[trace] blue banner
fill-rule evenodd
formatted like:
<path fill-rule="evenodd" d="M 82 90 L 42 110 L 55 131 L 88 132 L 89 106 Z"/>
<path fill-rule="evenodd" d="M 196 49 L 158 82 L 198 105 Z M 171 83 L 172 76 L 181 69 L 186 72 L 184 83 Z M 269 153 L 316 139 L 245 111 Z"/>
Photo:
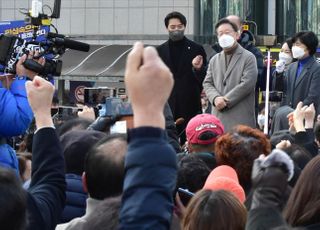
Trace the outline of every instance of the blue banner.
<path fill-rule="evenodd" d="M 1 21 L 0 24 L 0 35 L 4 34 L 9 35 L 11 35 L 19 37 L 25 40 L 26 41 L 31 41 L 33 38 L 34 33 L 36 30 L 36 38 L 35 40 L 39 42 L 47 40 L 46 39 L 46 34 L 50 31 L 50 27 L 48 26 L 41 26 L 37 27 L 33 25 L 27 23 L 23 20 L 17 20 L 13 21 Z M 0 65 L 0 72 L 4 72 L 4 68 L 3 65 Z"/>
<path fill-rule="evenodd" d="M 33 40 L 32 39 L 35 27 L 34 25 L 28 24 L 23 20 L 16 20 L 14 21 L 4 21 L 0 22 L 0 35 L 3 34 L 8 34 L 12 35 L 17 36 L 27 41 Z M 41 41 L 45 40 L 45 35 L 50 31 L 50 27 L 48 26 L 40 26 L 37 31 L 36 36 L 37 34 L 37 41 Z"/>

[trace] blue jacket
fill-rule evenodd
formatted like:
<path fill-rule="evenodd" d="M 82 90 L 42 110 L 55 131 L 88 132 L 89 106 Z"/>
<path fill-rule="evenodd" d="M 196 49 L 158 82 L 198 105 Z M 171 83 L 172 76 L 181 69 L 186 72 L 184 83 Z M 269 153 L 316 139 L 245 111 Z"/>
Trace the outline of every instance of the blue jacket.
<path fill-rule="evenodd" d="M 25 132 L 31 122 L 33 118 L 33 114 L 27 99 L 25 87 L 26 78 L 19 78 L 14 80 L 11 85 L 10 90 L 2 87 L 0 82 L 0 118 L 1 116 L 0 123 L 0 137 L 10 137 L 19 135 Z"/>
<path fill-rule="evenodd" d="M 130 130 L 128 134 L 129 142 L 128 150 L 125 161 L 125 167 L 126 173 L 124 183 L 124 190 L 122 198 L 122 204 L 120 214 L 120 229 L 169 229 L 173 210 L 173 192 L 175 187 L 177 166 L 176 165 L 176 155 L 174 150 L 168 143 L 165 131 L 161 129 L 149 127 L 142 127 Z"/>
<path fill-rule="evenodd" d="M 32 120 L 33 114 L 28 102 L 25 87 L 26 78 L 20 78 L 13 81 L 11 85 L 10 90 L 3 88 L 0 81 L 0 165 L 6 167 L 14 169 L 19 176 L 19 172 L 18 163 L 15 152 L 12 147 L 7 144 L 5 138 L 14 136 L 19 135 L 25 132 Z"/>
<path fill-rule="evenodd" d="M 66 192 L 66 204 L 61 217 L 60 223 L 65 223 L 70 221 L 75 218 L 80 217 L 84 215 L 86 211 L 86 199 L 88 198 L 87 194 L 83 189 L 81 176 L 74 174 L 66 174 L 66 181 L 67 185 Z"/>
<path fill-rule="evenodd" d="M 10 168 L 14 170 L 15 170 L 17 176 L 19 176 L 19 169 L 18 160 L 16 154 L 16 153 L 12 147 L 10 145 L 6 144 L 2 143 L 4 144 L 0 144 L 0 165 L 1 167 Z"/>

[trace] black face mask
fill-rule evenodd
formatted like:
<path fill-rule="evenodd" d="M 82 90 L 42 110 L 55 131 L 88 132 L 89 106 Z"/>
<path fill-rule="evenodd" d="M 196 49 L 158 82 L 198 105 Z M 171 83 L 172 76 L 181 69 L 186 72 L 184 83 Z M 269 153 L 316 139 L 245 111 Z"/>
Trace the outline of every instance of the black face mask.
<path fill-rule="evenodd" d="M 184 37 L 184 30 L 177 30 L 173 31 L 169 31 L 169 38 L 173 41 L 179 41 L 183 39 Z"/>

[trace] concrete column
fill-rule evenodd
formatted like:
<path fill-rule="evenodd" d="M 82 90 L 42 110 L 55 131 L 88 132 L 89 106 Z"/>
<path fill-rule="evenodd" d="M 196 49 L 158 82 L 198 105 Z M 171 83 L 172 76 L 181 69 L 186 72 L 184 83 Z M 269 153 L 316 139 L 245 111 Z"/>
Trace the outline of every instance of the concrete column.
<path fill-rule="evenodd" d="M 268 0 L 268 34 L 276 35 L 275 34 L 275 30 L 276 16 L 276 0 Z"/>

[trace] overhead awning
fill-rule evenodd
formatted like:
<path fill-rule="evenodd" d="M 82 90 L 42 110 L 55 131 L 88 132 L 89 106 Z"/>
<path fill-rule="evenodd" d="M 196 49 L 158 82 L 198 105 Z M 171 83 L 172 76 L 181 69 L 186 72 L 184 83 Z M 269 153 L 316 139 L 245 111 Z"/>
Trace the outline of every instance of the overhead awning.
<path fill-rule="evenodd" d="M 88 81 L 112 82 L 116 81 L 120 78 L 122 79 L 124 75 L 126 58 L 129 52 L 131 51 L 132 45 L 90 45 L 90 52 L 83 52 L 75 50 L 68 49 L 62 57 L 63 65 L 62 73 L 60 79 L 65 80 Z M 208 59 L 213 51 L 209 45 L 204 45 L 204 46 Z"/>
<path fill-rule="evenodd" d="M 95 86 L 106 86 L 114 88 L 122 92 L 123 94 L 124 86 L 124 76 L 126 59 L 129 52 L 131 51 L 132 45 L 90 45 L 90 52 L 84 52 L 68 49 L 62 57 L 61 59 L 63 63 L 61 76 L 55 78 L 58 82 L 58 96 L 62 103 L 64 103 L 63 99 L 65 90 L 65 80 L 77 83 L 73 81 L 78 81 L 85 82 L 83 81 L 96 82 Z M 211 46 L 204 46 L 205 50 L 209 56 L 211 52 Z M 72 92 L 71 92 L 71 94 L 77 94 Z"/>
<path fill-rule="evenodd" d="M 100 82 L 116 81 L 123 78 L 124 74 L 126 58 L 131 49 L 132 45 L 91 45 L 89 52 L 83 52 L 75 50 L 67 50 L 61 59 L 63 62 L 63 67 L 61 75 L 58 79 L 61 80 L 88 81 L 102 81 Z"/>

